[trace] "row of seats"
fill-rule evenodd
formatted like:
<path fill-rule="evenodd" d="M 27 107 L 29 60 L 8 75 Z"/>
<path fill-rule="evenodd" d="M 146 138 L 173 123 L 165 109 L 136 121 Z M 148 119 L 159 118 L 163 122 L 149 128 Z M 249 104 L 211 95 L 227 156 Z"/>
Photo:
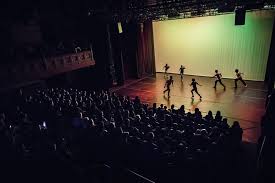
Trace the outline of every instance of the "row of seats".
<path fill-rule="evenodd" d="M 210 110 L 204 117 L 199 109 L 195 109 L 194 113 L 186 112 L 183 104 L 178 110 L 172 105 L 170 109 L 163 105 L 158 106 L 154 104 L 150 106 L 141 102 L 138 96 L 134 99 L 105 91 L 88 91 L 75 89 L 53 88 L 34 91 L 33 95 L 26 95 L 22 92 L 14 98 L 12 103 L 4 108 L 0 116 L 0 125 L 1 143 L 5 150 L 1 152 L 0 159 L 35 160 L 69 160 L 76 162 L 90 162 L 97 164 L 107 163 L 113 167 L 125 167 L 133 169 L 157 181 L 170 180 L 170 176 L 176 177 L 184 175 L 180 171 L 185 170 L 184 177 L 189 180 L 193 179 L 198 181 L 202 179 L 208 179 L 215 183 L 213 178 L 223 176 L 221 167 L 229 168 L 230 162 L 234 159 L 234 155 L 239 149 L 242 138 L 242 130 L 236 120 L 231 128 L 218 110 L 214 116 Z M 195 169 L 203 176 L 194 176 Z M 80 166 L 87 167 L 87 163 Z"/>

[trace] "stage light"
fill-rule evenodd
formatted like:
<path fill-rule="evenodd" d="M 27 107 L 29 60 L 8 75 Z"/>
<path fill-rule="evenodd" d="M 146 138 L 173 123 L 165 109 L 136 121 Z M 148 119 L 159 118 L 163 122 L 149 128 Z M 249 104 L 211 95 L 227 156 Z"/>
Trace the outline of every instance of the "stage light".
<path fill-rule="evenodd" d="M 185 18 L 191 18 L 192 17 L 191 12 L 186 12 L 185 14 Z"/>
<path fill-rule="evenodd" d="M 265 4 L 263 8 L 266 9 L 275 9 L 275 5 L 271 5 L 267 4 L 266 5 Z"/>
<path fill-rule="evenodd" d="M 119 34 L 123 33 L 122 25 L 121 22 L 119 22 L 117 23 L 118 29 Z"/>
<path fill-rule="evenodd" d="M 144 24 L 142 23 L 140 23 L 140 28 L 142 33 L 144 30 Z"/>
<path fill-rule="evenodd" d="M 237 8 L 243 7 L 247 7 L 248 10 L 269 9 L 275 9 L 275 0 L 266 0 L 264 5 L 262 2 L 264 1 L 254 0 L 233 1 L 233 0 L 228 1 L 222 0 L 223 1 L 211 0 L 201 0 L 197 1 L 193 0 L 165 0 L 160 1 L 154 0 L 129 0 L 127 2 L 128 6 L 128 10 L 116 10 L 112 11 L 112 6 L 108 11 L 104 10 L 97 10 L 91 11 L 89 9 L 88 16 L 100 15 L 113 16 L 111 17 L 115 22 L 119 21 L 129 19 L 139 22 L 142 22 L 148 20 L 166 20 L 166 18 L 161 16 L 167 16 L 167 14 L 169 18 L 175 19 L 190 18 L 189 14 L 186 15 L 187 12 L 192 13 L 191 17 L 204 16 L 215 16 L 213 15 L 232 13 L 235 11 L 235 7 L 237 4 Z M 120 19 L 113 18 L 117 16 Z"/>
<path fill-rule="evenodd" d="M 264 7 L 264 3 L 262 2 L 258 3 L 254 3 L 252 4 L 253 3 L 249 4 L 248 4 L 245 6 L 247 10 L 251 10 L 256 9 L 254 10 L 258 9 L 262 9 Z"/>
<path fill-rule="evenodd" d="M 234 12 L 235 8 L 235 6 L 236 5 L 232 4 L 225 3 L 223 4 L 219 6 L 218 7 L 217 9 L 219 10 L 217 10 L 218 12 L 219 13 Z"/>
<path fill-rule="evenodd" d="M 168 18 L 176 18 L 180 16 L 179 12 L 176 10 L 175 9 L 171 10 L 168 14 Z"/>

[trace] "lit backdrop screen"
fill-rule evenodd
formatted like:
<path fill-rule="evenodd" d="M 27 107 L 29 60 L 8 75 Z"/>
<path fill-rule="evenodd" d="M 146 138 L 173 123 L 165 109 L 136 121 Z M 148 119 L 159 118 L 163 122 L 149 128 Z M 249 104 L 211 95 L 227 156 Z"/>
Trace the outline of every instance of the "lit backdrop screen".
<path fill-rule="evenodd" d="M 163 67 L 167 62 L 170 66 L 169 73 L 179 73 L 180 64 L 186 66 L 185 74 L 204 76 L 213 76 L 216 68 L 227 78 L 235 78 L 234 71 L 237 67 L 244 75 L 245 79 L 254 80 L 264 80 L 271 41 L 274 17 L 274 11 L 263 10 L 259 11 L 247 12 L 245 25 L 235 25 L 235 14 L 231 14 L 184 19 L 171 20 L 163 21 L 153 22 L 154 46 L 156 67 L 156 72 L 163 72 Z"/>

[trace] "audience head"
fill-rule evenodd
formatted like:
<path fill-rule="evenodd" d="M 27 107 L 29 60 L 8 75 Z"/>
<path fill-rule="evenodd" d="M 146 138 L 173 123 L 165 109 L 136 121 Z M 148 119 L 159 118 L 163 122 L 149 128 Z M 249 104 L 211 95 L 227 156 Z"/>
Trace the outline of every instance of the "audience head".
<path fill-rule="evenodd" d="M 240 128 L 240 125 L 238 121 L 234 121 L 232 127 L 233 128 Z"/>
<path fill-rule="evenodd" d="M 195 114 L 190 113 L 185 114 L 185 108 L 182 104 L 179 110 L 175 110 L 175 104 L 171 104 L 171 110 L 162 104 L 158 108 L 156 103 L 153 104 L 153 108 L 148 108 L 148 105 L 141 102 L 137 95 L 133 101 L 128 97 L 117 96 L 104 91 L 96 92 L 92 92 L 75 89 L 49 89 L 37 92 L 30 100 L 25 101 L 27 107 L 35 111 L 38 106 L 43 106 L 43 109 L 51 115 L 53 121 L 49 121 L 49 128 L 51 128 L 51 123 L 56 121 L 60 122 L 62 126 L 65 120 L 73 120 L 77 123 L 82 121 L 84 125 L 78 125 L 78 131 L 72 124 L 69 128 L 69 139 L 73 141 L 73 135 L 75 131 L 79 132 L 79 128 L 84 128 L 83 132 L 87 131 L 89 133 L 83 133 L 83 136 L 94 133 L 98 136 L 97 140 L 103 138 L 111 143 L 107 142 L 106 144 L 116 143 L 117 141 L 125 143 L 126 147 L 134 141 L 136 143 L 149 145 L 148 147 L 157 148 L 159 152 L 164 152 L 172 155 L 180 149 L 183 151 L 189 149 L 192 156 L 193 149 L 202 149 L 209 150 L 212 142 L 218 143 L 222 142 L 226 144 L 227 132 L 232 132 L 233 135 L 241 133 L 239 122 L 234 122 L 232 129 L 227 126 L 227 118 L 222 119 L 220 111 L 217 111 L 215 120 L 214 121 L 212 111 L 209 111 L 206 117 L 212 116 L 211 123 L 207 122 L 202 117 L 201 111 L 195 107 Z M 24 126 L 36 126 L 32 121 L 32 113 L 22 113 L 23 106 L 19 106 L 18 110 L 14 111 L 18 117 L 20 123 L 24 122 L 24 125 L 18 125 L 20 130 L 15 130 L 17 134 L 21 133 L 22 129 L 27 128 Z M 0 129 L 4 130 L 9 117 L 2 113 L 0 115 Z M 63 129 L 59 131 L 63 138 L 65 130 L 66 133 L 66 127 L 59 127 Z M 24 130 L 24 134 L 28 134 L 29 131 Z M 191 144 L 195 138 L 196 144 Z M 49 108 L 53 102 L 53 108 Z M 57 120 L 61 116 L 62 120 Z M 52 113 L 53 109 L 57 112 Z M 193 77 L 192 81 L 196 81 Z M 59 137 L 59 133 L 55 134 Z M 116 142 L 112 142 L 113 138 Z M 142 143 L 147 141 L 149 143 Z M 65 124 L 64 126 L 70 126 Z M 57 131 L 60 129 L 54 129 Z"/>

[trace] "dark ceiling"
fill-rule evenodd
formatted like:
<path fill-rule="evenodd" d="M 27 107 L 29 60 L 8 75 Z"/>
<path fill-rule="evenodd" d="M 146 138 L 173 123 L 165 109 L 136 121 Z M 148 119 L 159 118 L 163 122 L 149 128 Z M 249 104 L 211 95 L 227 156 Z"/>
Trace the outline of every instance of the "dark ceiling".
<path fill-rule="evenodd" d="M 248 9 L 262 9 L 264 8 L 275 9 L 275 0 L 62 0 L 50 1 L 40 0 L 36 1 L 26 0 L 19 1 L 11 0 L 6 3 L 7 5 L 1 7 L 2 11 L 0 11 L 2 17 L 8 17 L 21 16 L 21 14 L 27 14 L 33 10 L 42 11 L 49 11 L 57 9 L 59 11 L 63 11 L 72 16 L 99 16 L 106 17 L 112 20 L 119 21 L 131 20 L 142 21 L 149 19 L 159 19 L 159 17 L 167 15 L 170 16 L 177 16 L 181 13 L 191 12 L 192 16 L 205 15 L 205 12 L 209 11 L 226 12 L 233 12 L 236 7 Z"/>

